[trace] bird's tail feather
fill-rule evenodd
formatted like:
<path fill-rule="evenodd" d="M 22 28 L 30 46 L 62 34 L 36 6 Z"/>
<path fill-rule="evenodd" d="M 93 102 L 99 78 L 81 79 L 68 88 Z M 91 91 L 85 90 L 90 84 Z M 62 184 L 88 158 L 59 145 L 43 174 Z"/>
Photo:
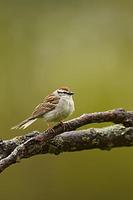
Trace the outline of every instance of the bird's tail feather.
<path fill-rule="evenodd" d="M 26 128 L 37 120 L 35 117 L 35 119 L 31 118 L 27 118 L 27 119 L 23 121 L 17 125 L 11 128 L 12 129 L 25 129 Z"/>

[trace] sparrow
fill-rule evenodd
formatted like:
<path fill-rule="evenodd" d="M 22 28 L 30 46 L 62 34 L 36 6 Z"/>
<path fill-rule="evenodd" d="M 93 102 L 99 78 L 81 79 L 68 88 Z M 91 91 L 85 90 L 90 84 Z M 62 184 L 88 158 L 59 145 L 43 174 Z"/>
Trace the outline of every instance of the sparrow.
<path fill-rule="evenodd" d="M 72 96 L 74 93 L 67 87 L 61 87 L 53 92 L 47 96 L 45 98 L 42 103 L 41 103 L 37 106 L 36 106 L 31 115 L 31 116 L 26 119 L 17 125 L 11 128 L 12 129 L 24 129 L 26 128 L 36 121 L 37 119 L 42 118 L 47 122 L 47 123 L 49 127 L 49 123 L 54 122 L 54 123 L 61 122 L 70 115 L 72 114 L 75 109 L 74 106 L 74 102 Z"/>

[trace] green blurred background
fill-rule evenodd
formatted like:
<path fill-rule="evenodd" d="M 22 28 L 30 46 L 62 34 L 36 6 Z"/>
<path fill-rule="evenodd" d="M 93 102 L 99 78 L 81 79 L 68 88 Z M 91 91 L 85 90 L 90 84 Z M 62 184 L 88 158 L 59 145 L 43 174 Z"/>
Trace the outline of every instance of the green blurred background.
<path fill-rule="evenodd" d="M 130 110 L 133 108 L 133 95 L 132 91 L 133 77 L 133 1 L 111 1 L 57 0 L 53 1 L 49 0 L 17 0 L 7 1 L 0 1 L 0 89 L 1 93 L 0 98 L 0 104 L 1 138 L 10 138 L 27 133 L 33 130 L 43 130 L 47 127 L 43 121 L 39 121 L 24 131 L 10 131 L 11 127 L 27 117 L 31 113 L 33 109 L 46 95 L 60 86 L 68 85 L 75 93 L 75 102 L 76 110 L 72 117 L 76 117 L 83 113 L 107 110 L 120 107 Z M 108 152 L 98 150 L 86 151 L 71 153 L 65 153 L 58 156 L 50 155 L 42 155 L 23 160 L 21 163 L 10 167 L 0 175 L 0 196 L 1 200 L 9 200 L 7 199 L 21 200 L 25 199 L 32 200 L 50 200 L 54 199 L 63 200 L 73 199 L 110 200 L 115 199 L 128 200 L 133 199 L 132 185 L 133 181 L 133 148 L 120 148 Z"/>

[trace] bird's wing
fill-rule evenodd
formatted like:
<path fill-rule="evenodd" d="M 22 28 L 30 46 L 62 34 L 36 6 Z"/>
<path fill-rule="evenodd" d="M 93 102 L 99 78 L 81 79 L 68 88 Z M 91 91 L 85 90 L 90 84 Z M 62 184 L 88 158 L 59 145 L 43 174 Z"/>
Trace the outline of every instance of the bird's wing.
<path fill-rule="evenodd" d="M 36 107 L 35 108 L 31 116 L 32 118 L 36 118 L 41 117 L 46 113 L 53 110 L 54 108 L 55 110 L 55 108 L 59 102 L 59 99 L 61 98 L 54 96 L 56 95 L 50 94 L 52 95 L 47 96 L 42 103 L 41 103 Z"/>

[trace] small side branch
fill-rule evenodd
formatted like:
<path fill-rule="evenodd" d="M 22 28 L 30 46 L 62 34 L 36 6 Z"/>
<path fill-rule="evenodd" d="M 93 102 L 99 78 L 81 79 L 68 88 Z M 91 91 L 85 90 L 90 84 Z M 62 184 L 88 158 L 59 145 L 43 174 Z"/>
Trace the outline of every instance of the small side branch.
<path fill-rule="evenodd" d="M 113 147 L 129 146 L 133 146 L 133 111 L 126 111 L 123 109 L 114 109 L 116 110 L 87 114 L 85 114 L 79 117 L 64 123 L 56 126 L 41 133 L 35 131 L 26 135 L 14 138 L 10 140 L 3 141 L 2 139 L 0 142 L 0 153 L 1 157 L 0 162 L 0 172 L 1 172 L 10 165 L 19 161 L 23 158 L 27 158 L 33 156 L 33 155 L 50 153 L 57 154 L 67 151 L 77 151 L 87 149 L 91 149 L 96 148 L 109 150 Z M 84 125 L 92 123 L 100 123 L 102 122 L 113 122 L 119 124 L 123 124 L 124 126 L 120 125 L 116 125 L 104 128 L 98 129 L 90 129 L 78 131 L 74 131 L 78 128 Z"/>

